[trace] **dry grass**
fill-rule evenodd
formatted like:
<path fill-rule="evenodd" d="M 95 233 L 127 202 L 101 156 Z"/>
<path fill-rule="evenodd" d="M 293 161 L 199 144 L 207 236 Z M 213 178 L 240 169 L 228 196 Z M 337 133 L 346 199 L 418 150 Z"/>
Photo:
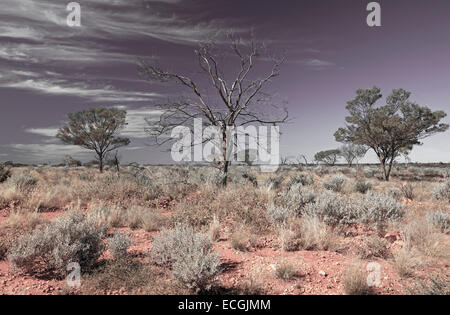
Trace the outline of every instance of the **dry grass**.
<path fill-rule="evenodd" d="M 404 248 L 394 255 L 394 267 L 396 271 L 400 276 L 404 278 L 413 276 L 414 272 L 414 268 L 418 266 L 419 264 L 419 258 L 412 253 L 411 251 L 406 248 Z"/>
<path fill-rule="evenodd" d="M 302 220 L 300 240 L 301 247 L 307 250 L 328 250 L 333 251 L 339 249 L 339 236 L 332 231 L 331 228 L 318 218 L 314 216 L 305 216 Z"/>
<path fill-rule="evenodd" d="M 358 263 L 354 263 L 347 267 L 347 268 L 344 272 L 343 277 L 343 281 L 345 293 L 349 295 L 369 295 L 373 293 L 372 288 L 368 285 L 367 280 L 367 273 L 363 270 L 363 265 Z"/>
<path fill-rule="evenodd" d="M 295 264 L 292 263 L 288 261 L 282 261 L 281 263 L 277 264 L 275 271 L 277 278 L 287 281 L 292 280 L 298 275 L 298 271 L 299 267 Z"/>

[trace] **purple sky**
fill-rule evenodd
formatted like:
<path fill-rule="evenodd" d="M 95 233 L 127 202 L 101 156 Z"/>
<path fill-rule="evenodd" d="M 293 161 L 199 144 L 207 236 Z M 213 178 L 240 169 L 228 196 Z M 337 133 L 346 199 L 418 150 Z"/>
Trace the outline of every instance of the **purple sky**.
<path fill-rule="evenodd" d="M 403 88 L 412 92 L 412 100 L 436 110 L 450 111 L 450 2 L 446 0 L 411 0 L 379 1 L 382 9 L 382 27 L 369 28 L 366 23 L 368 0 L 282 0 L 159 0 L 79 0 L 81 7 L 81 28 L 69 28 L 66 23 L 66 5 L 71 1 L 53 0 L 1 0 L 0 13 L 0 159 L 35 163 L 60 161 L 65 153 L 87 161 L 94 158 L 92 154 L 85 154 L 75 147 L 62 145 L 53 135 L 64 122 L 68 113 L 95 106 L 122 106 L 128 109 L 129 124 L 123 133 L 132 138 L 132 144 L 120 152 L 124 160 L 151 163 L 170 162 L 170 154 L 146 145 L 149 141 L 144 132 L 144 118 L 152 115 L 153 105 L 183 93 L 178 87 L 142 82 L 137 75 L 136 58 L 145 56 L 151 57 L 174 70 L 190 73 L 197 70 L 194 52 L 198 41 L 228 30 L 246 36 L 252 28 L 257 39 L 266 41 L 273 52 L 285 52 L 288 60 L 281 70 L 281 75 L 270 86 L 288 105 L 292 119 L 290 124 L 283 127 L 281 150 L 283 156 L 305 155 L 311 159 L 316 151 L 338 147 L 332 134 L 344 123 L 346 102 L 354 97 L 356 89 L 380 86 L 385 96 L 395 88 Z M 424 145 L 413 150 L 411 160 L 423 162 L 450 162 L 449 132 L 425 140 Z M 376 161 L 369 153 L 365 161 Z"/>

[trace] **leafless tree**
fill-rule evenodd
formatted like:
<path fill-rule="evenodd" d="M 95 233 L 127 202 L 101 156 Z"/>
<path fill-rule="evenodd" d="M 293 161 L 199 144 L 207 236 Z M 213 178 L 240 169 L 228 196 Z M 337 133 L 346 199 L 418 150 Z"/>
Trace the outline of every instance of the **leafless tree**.
<path fill-rule="evenodd" d="M 280 74 L 280 66 L 284 63 L 284 58 L 277 58 L 268 56 L 265 45 L 253 39 L 249 40 L 238 39 L 230 37 L 229 44 L 218 44 L 214 42 L 202 43 L 195 52 L 201 72 L 207 79 L 194 79 L 193 76 L 185 75 L 163 69 L 152 60 L 139 60 L 140 75 L 148 81 L 171 82 L 177 82 L 190 92 L 189 96 L 157 106 L 164 111 L 158 122 L 148 121 L 149 125 L 148 131 L 155 139 L 157 144 L 163 144 L 174 139 L 167 136 L 175 126 L 187 126 L 196 118 L 201 118 L 207 126 L 213 126 L 219 129 L 220 137 L 220 161 L 219 166 L 223 175 L 223 184 L 226 185 L 231 151 L 230 144 L 232 140 L 227 130 L 234 128 L 251 124 L 266 125 L 274 125 L 287 122 L 288 116 L 287 110 L 274 105 L 273 96 L 267 92 L 267 85 Z M 264 76 L 258 77 L 264 68 L 256 65 L 258 60 L 266 64 L 270 62 L 271 67 Z M 278 114 L 273 114 L 274 109 L 282 112 Z M 235 68 L 232 63 L 237 61 Z M 210 99 L 211 94 L 216 97 Z"/>

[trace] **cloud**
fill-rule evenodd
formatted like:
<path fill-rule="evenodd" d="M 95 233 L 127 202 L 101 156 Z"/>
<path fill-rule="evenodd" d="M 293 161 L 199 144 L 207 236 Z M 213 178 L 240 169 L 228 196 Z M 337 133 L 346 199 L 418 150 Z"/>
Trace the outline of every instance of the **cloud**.
<path fill-rule="evenodd" d="M 122 136 L 133 138 L 147 138 L 148 134 L 144 131 L 148 126 L 146 119 L 157 120 L 163 112 L 160 110 L 145 107 L 136 109 L 128 109 L 125 105 L 120 107 L 127 110 L 127 116 L 126 120 L 127 124 L 121 132 Z"/>
<path fill-rule="evenodd" d="M 36 91 L 43 94 L 62 95 L 72 96 L 86 98 L 96 102 L 138 102 L 149 101 L 161 96 L 156 93 L 150 93 L 134 91 L 126 91 L 118 90 L 111 86 L 105 86 L 97 88 L 94 88 L 85 83 L 71 83 L 64 80 L 51 80 L 27 79 L 22 81 L 12 82 L 5 80 L 0 85 L 2 87 L 30 90 Z"/>
<path fill-rule="evenodd" d="M 58 161 L 62 159 L 65 155 L 70 155 L 78 159 L 82 158 L 86 158 L 90 154 L 92 154 L 92 152 L 78 146 L 61 144 L 44 144 L 40 143 L 38 144 L 12 144 L 8 146 L 10 148 L 21 156 L 28 161 Z"/>
<path fill-rule="evenodd" d="M 336 65 L 332 62 L 324 60 L 316 59 L 308 59 L 301 62 L 302 63 L 307 66 L 312 67 L 326 67 L 332 66 Z"/>
<path fill-rule="evenodd" d="M 34 134 L 47 137 L 56 137 L 57 131 L 58 133 L 58 128 L 56 127 L 49 127 L 47 128 L 31 128 L 25 129 L 25 132 Z"/>

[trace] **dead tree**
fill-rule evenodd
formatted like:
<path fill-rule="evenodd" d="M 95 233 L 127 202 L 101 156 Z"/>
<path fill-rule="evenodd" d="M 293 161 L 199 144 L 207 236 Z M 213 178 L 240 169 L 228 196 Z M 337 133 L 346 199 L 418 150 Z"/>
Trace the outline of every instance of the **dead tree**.
<path fill-rule="evenodd" d="M 157 65 L 151 60 L 139 60 L 140 76 L 148 81 L 171 82 L 176 82 L 182 85 L 190 94 L 175 101 L 170 101 L 157 107 L 163 111 L 158 122 L 148 121 L 149 125 L 148 131 L 156 140 L 156 144 L 163 144 L 172 140 L 167 136 L 175 126 L 185 126 L 195 118 L 201 118 L 206 125 L 218 128 L 220 136 L 220 167 L 223 177 L 222 183 L 226 186 L 231 152 L 230 145 L 231 141 L 228 130 L 234 128 L 251 124 L 266 125 L 275 125 L 287 122 L 288 114 L 287 109 L 276 106 L 273 101 L 273 96 L 266 92 L 267 85 L 279 74 L 284 58 L 268 57 L 265 46 L 253 39 L 248 41 L 230 38 L 229 44 L 224 46 L 213 42 L 203 43 L 195 52 L 201 72 L 206 75 L 206 79 L 199 80 L 189 76 L 166 70 Z M 258 77 L 256 73 L 263 72 L 255 66 L 258 60 L 271 63 L 271 67 L 262 77 Z M 274 109 L 281 112 L 277 114 L 273 114 Z"/>

